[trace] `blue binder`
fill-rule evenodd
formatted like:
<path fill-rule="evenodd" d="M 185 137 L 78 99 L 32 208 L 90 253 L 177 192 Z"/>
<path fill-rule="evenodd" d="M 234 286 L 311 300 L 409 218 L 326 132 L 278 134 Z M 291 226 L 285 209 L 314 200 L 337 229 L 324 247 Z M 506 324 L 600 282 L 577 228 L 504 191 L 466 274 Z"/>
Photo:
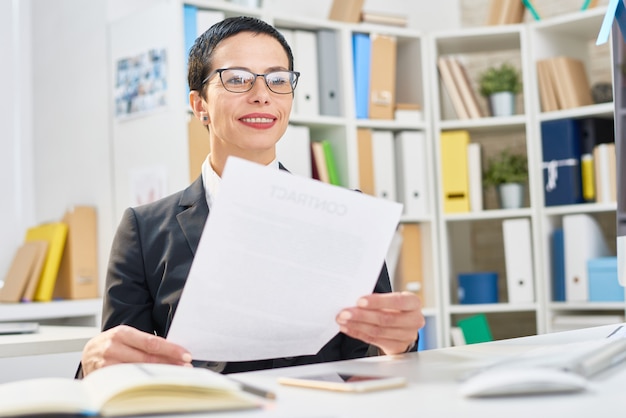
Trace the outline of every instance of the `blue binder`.
<path fill-rule="evenodd" d="M 581 158 L 581 132 L 580 121 L 573 119 L 557 120 L 542 122 L 541 126 L 543 161 L 543 167 L 545 206 L 552 206 L 584 203 L 582 191 L 582 180 L 580 164 Z"/>
<path fill-rule="evenodd" d="M 552 301 L 566 301 L 565 292 L 565 266 L 564 243 L 563 229 L 560 228 L 553 231 L 552 240 Z"/>
<path fill-rule="evenodd" d="M 367 119 L 369 116 L 369 99 L 370 79 L 371 67 L 370 69 L 371 57 L 371 41 L 368 34 L 356 33 L 353 36 L 353 59 L 354 73 L 355 93 L 356 115 L 357 119 Z"/>
<path fill-rule="evenodd" d="M 197 37 L 197 7 L 195 6 L 185 4 L 183 7 L 184 29 L 185 64 L 185 69 L 187 69 L 187 61 L 189 52 L 195 41 Z M 189 104 L 189 88 L 187 85 L 186 89 L 186 93 L 184 102 L 185 106 Z"/>

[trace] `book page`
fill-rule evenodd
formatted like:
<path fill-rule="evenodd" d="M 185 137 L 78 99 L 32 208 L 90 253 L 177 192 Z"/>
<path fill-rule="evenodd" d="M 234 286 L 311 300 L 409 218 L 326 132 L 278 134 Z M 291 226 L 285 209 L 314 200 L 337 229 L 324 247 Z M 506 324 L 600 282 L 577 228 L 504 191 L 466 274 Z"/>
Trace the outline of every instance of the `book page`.
<path fill-rule="evenodd" d="M 373 291 L 401 213 L 400 204 L 306 178 L 232 157 L 227 162 L 218 196 L 208 218 L 184 289 L 167 338 L 189 350 L 194 359 L 216 361 L 241 361 L 315 354 L 340 330 L 334 319 L 343 308 L 355 306 L 358 298 Z"/>
<path fill-rule="evenodd" d="M 99 410 L 109 401 L 123 393 L 133 394 L 134 402 L 139 403 L 132 408 L 138 408 L 137 411 L 146 411 L 146 396 L 158 398 L 156 390 L 165 388 L 170 395 L 182 398 L 192 398 L 194 393 L 190 388 L 207 388 L 218 394 L 220 391 L 224 393 L 239 391 L 239 384 L 224 376 L 206 369 L 157 364 L 128 363 L 110 366 L 99 369 L 86 376 L 82 381 L 90 397 Z M 188 392 L 188 396 L 184 395 Z"/>
<path fill-rule="evenodd" d="M 89 399 L 85 392 L 81 381 L 64 378 L 36 378 L 0 384 L 0 398 L 1 402 L 0 411 L 1 416 L 51 414 L 93 415 L 97 412 L 94 406 L 90 404 Z"/>

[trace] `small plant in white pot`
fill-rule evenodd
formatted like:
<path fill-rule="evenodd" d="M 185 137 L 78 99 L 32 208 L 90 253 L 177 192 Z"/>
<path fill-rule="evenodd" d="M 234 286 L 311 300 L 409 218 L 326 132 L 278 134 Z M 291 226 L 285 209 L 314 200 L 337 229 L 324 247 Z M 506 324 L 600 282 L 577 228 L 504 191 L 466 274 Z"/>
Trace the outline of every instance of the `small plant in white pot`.
<path fill-rule="evenodd" d="M 522 86 L 520 74 L 516 68 L 507 63 L 503 63 L 500 67 L 491 67 L 479 75 L 479 82 L 480 94 L 488 99 L 489 104 L 492 116 L 510 116 L 515 114 L 515 102 L 516 96 L 521 90 Z"/>
<path fill-rule="evenodd" d="M 501 208 L 506 209 L 521 208 L 524 203 L 524 187 L 528 178 L 528 168 L 526 155 L 512 153 L 507 148 L 488 161 L 487 169 L 483 174 L 483 184 L 485 187 L 494 186 L 497 190 Z"/>

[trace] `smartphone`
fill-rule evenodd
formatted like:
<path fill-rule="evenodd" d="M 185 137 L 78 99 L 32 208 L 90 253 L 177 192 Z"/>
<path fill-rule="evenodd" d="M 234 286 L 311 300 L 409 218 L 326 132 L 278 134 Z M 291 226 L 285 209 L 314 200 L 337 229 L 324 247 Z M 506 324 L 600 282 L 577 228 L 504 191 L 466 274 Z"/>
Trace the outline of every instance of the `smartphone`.
<path fill-rule="evenodd" d="M 303 376 L 291 377 L 279 377 L 278 382 L 285 385 L 304 387 L 346 392 L 363 392 L 386 389 L 405 386 L 408 380 L 403 377 L 366 375 L 343 373 L 326 373 L 324 374 Z"/>
<path fill-rule="evenodd" d="M 0 335 L 17 334 L 22 334 L 33 333 L 37 332 L 39 328 L 39 324 L 35 322 L 11 322 L 1 323 L 0 321 Z"/>

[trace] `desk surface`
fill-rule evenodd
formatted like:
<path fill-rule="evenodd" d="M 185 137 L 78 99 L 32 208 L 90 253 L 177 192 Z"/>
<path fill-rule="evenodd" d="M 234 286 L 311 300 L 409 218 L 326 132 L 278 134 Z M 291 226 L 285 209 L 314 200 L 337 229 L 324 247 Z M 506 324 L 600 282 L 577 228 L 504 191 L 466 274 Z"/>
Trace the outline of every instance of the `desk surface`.
<path fill-rule="evenodd" d="M 0 358 L 13 357 L 19 357 L 37 355 L 76 352 L 80 352 L 88 340 L 97 335 L 100 331 L 99 327 L 59 326 L 40 326 L 38 332 L 30 334 L 0 335 Z"/>
<path fill-rule="evenodd" d="M 626 364 L 622 364 L 592 379 L 590 389 L 582 393 L 483 399 L 465 399 L 458 394 L 459 385 L 457 379 L 465 373 L 498 360 L 536 348 L 554 344 L 574 342 L 606 337 L 616 326 L 612 325 L 603 327 L 472 345 L 419 352 L 398 356 L 390 356 L 237 374 L 232 376 L 246 383 L 274 391 L 278 397 L 261 410 L 219 414 L 211 413 L 210 418 L 273 417 L 293 418 L 338 417 L 524 417 L 623 417 L 626 413 Z M 317 373 L 325 371 L 340 371 L 350 373 L 370 373 L 406 376 L 410 383 L 406 388 L 360 394 L 344 394 L 311 389 L 281 386 L 276 382 L 277 377 Z"/>

